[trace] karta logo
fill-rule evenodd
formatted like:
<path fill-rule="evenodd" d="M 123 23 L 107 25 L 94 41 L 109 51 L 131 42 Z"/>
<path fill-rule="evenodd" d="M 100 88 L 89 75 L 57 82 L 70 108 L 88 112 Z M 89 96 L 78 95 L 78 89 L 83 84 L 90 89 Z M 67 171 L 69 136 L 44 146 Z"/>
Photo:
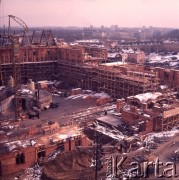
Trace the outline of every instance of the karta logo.
<path fill-rule="evenodd" d="M 106 158 L 107 170 L 106 176 L 110 178 L 120 178 L 125 177 L 129 179 L 136 178 L 149 178 L 150 176 L 158 178 L 177 178 L 179 174 L 178 175 L 177 167 L 175 162 L 164 162 L 166 163 L 160 162 L 159 158 L 157 158 L 153 161 L 144 161 L 140 162 L 136 161 L 131 162 L 127 162 L 127 156 L 120 157 L 118 156 L 113 157 L 115 156 Z"/>

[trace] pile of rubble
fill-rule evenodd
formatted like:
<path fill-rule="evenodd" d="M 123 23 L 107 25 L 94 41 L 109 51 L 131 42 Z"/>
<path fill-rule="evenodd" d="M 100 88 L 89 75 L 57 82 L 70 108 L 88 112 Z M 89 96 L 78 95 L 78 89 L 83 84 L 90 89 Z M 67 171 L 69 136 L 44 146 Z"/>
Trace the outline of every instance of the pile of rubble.
<path fill-rule="evenodd" d="M 27 174 L 24 180 L 40 180 L 41 179 L 42 171 L 42 167 L 41 167 L 37 164 L 38 165 L 33 166 L 35 167 L 29 168 L 26 170 L 26 174 Z"/>

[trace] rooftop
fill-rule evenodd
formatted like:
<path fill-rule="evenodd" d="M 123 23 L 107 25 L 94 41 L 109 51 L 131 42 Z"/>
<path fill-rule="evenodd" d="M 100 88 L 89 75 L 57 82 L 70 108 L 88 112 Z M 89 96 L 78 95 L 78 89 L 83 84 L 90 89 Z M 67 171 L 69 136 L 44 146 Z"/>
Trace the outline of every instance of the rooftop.
<path fill-rule="evenodd" d="M 20 134 L 18 138 L 20 140 L 13 140 L 9 139 L 4 142 L 1 142 L 0 147 L 1 145 L 0 151 L 0 155 L 10 152 L 20 149 L 24 149 L 22 148 L 37 146 L 37 147 L 41 145 L 47 145 L 62 141 L 66 141 L 69 138 L 78 137 L 76 136 L 82 135 L 82 133 L 81 128 L 75 125 L 69 125 L 71 126 L 60 127 L 55 131 L 53 133 L 47 134 L 38 134 L 33 136 L 33 138 L 26 137 L 22 137 L 22 134 Z M 46 126 L 45 126 L 40 130 L 45 130 Z"/>
<path fill-rule="evenodd" d="M 149 93 L 140 94 L 133 97 L 136 98 L 141 102 L 144 102 L 145 103 L 149 100 L 155 100 L 159 97 L 162 96 L 162 93 L 158 92 L 147 92 Z"/>
<path fill-rule="evenodd" d="M 96 120 L 106 124 L 108 124 L 112 126 L 116 127 L 120 126 L 124 124 L 122 120 L 120 120 L 122 119 L 118 117 L 113 115 L 105 115 L 107 116 L 103 116 L 96 119 Z"/>
<path fill-rule="evenodd" d="M 126 65 L 127 63 L 120 61 L 116 61 L 118 62 L 105 63 L 104 63 L 100 65 L 107 66 L 115 66 L 122 65 Z"/>

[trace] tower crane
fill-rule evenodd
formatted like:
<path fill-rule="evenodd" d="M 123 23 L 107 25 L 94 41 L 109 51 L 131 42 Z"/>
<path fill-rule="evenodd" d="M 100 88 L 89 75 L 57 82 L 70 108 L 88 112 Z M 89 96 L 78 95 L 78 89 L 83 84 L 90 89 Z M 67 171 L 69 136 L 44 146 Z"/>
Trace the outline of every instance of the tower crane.
<path fill-rule="evenodd" d="M 13 20 L 17 23 L 22 27 L 24 31 L 23 38 L 23 40 L 25 36 L 27 39 L 27 44 L 28 46 L 30 42 L 29 37 L 29 29 L 25 22 L 21 19 L 20 18 L 13 15 L 8 15 L 9 19 L 8 32 L 8 37 L 10 35 L 11 21 L 12 20 Z M 22 44 L 23 46 L 23 41 Z"/>
<path fill-rule="evenodd" d="M 10 35 L 11 22 L 11 18 L 12 19 L 22 27 L 23 27 L 24 31 L 24 35 L 27 39 L 27 44 L 29 44 L 29 36 L 28 38 L 29 29 L 25 22 L 19 18 L 13 15 L 8 15 L 9 19 L 8 34 L 8 36 L 11 40 L 11 48 L 12 48 L 11 52 L 11 56 L 10 56 L 12 61 L 13 67 L 13 74 L 15 83 L 14 84 L 14 89 L 15 107 L 15 120 L 17 120 L 20 118 L 22 109 L 22 105 L 21 98 L 18 92 L 18 90 L 21 84 L 21 75 L 20 64 L 19 49 L 20 47 L 19 36 L 14 34 L 15 35 Z M 23 42 L 22 40 L 22 44 L 23 46 Z"/>
<path fill-rule="evenodd" d="M 9 19 L 9 29 L 10 27 L 10 19 L 12 19 L 18 23 L 21 27 L 23 27 L 25 32 L 28 32 L 29 30 L 29 29 L 25 22 L 21 19 L 13 15 L 8 15 Z"/>
<path fill-rule="evenodd" d="M 4 33 L 2 36 L 1 34 L 1 38 L 6 39 L 10 44 L 9 43 L 7 44 L 5 43 L 7 42 L 3 41 L 4 42 L 3 46 L 5 46 L 7 45 L 7 48 L 9 48 L 10 57 L 10 61 L 13 67 L 12 74 L 14 78 L 14 85 L 13 90 L 14 90 L 15 108 L 15 120 L 17 120 L 20 118 L 22 110 L 22 104 L 20 95 L 18 89 L 20 88 L 21 82 L 21 75 L 20 64 L 20 60 L 19 53 L 20 45 L 24 45 L 24 37 L 28 38 L 27 39 L 27 45 L 29 45 L 29 39 L 28 32 L 29 34 L 29 29 L 25 22 L 19 18 L 13 15 L 8 15 L 9 19 L 8 29 L 8 33 Z M 23 29 L 23 37 L 20 35 L 11 33 L 11 20 L 12 20 L 19 24 Z M 22 37 L 22 44 L 20 44 L 20 37 Z"/>

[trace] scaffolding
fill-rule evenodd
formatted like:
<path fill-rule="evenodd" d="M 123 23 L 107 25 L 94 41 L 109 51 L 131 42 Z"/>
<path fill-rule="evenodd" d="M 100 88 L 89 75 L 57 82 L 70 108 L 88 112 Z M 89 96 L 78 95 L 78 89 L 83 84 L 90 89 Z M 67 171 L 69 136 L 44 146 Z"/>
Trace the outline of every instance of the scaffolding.
<path fill-rule="evenodd" d="M 161 130 L 164 131 L 171 130 L 174 126 L 178 126 L 179 124 L 179 109 L 178 107 L 179 103 L 178 101 L 174 101 L 176 102 L 168 109 L 164 110 L 163 115 L 161 119 Z"/>
<path fill-rule="evenodd" d="M 166 118 L 163 118 L 161 122 L 161 131 L 166 131 L 170 130 L 174 127 L 176 126 L 176 128 L 179 124 L 179 114 L 177 114 L 177 115 Z"/>
<path fill-rule="evenodd" d="M 42 80 L 52 80 L 52 76 L 55 75 L 55 74 L 57 70 L 56 62 L 54 61 L 47 61 L 45 62 L 35 62 L 23 63 L 19 63 L 18 71 L 20 75 L 19 74 L 20 80 L 18 80 L 22 83 L 28 83 L 26 82 L 30 79 L 32 79 L 36 82 Z M 12 64 L 2 64 L 1 67 L 1 72 L 3 79 L 3 80 L 5 83 L 6 86 L 7 84 L 9 76 L 12 76 L 13 72 L 13 69 Z"/>
<path fill-rule="evenodd" d="M 153 73 L 150 74 L 150 75 L 143 72 L 139 75 L 135 75 L 135 73 L 129 73 L 126 75 L 121 73 L 120 69 L 111 68 L 109 67 L 85 65 L 79 65 L 73 64 L 75 65 L 62 61 L 58 61 L 58 76 L 60 80 L 65 82 L 69 84 L 69 86 L 74 87 L 80 87 L 84 89 L 90 89 L 98 92 L 103 91 L 116 98 L 128 97 L 129 96 L 147 92 L 150 91 L 155 91 L 158 87 L 159 83 L 159 79 L 157 78 L 157 74 Z"/>
<path fill-rule="evenodd" d="M 66 87 L 71 88 L 75 88 L 80 87 L 83 89 L 88 89 L 99 92 L 103 91 L 115 98 L 119 98 L 126 97 L 142 93 L 148 92 L 152 92 L 157 90 L 159 83 L 159 81 L 157 73 L 151 72 L 150 73 L 145 71 L 139 73 L 126 67 L 127 71 L 127 75 L 121 72 L 120 68 L 99 66 L 80 64 L 76 64 L 61 60 L 58 59 L 58 57 L 52 58 L 54 57 L 48 57 L 50 58 L 42 59 L 37 61 L 31 62 L 19 62 L 19 69 L 16 69 L 16 72 L 20 72 L 19 73 L 18 77 L 20 77 L 19 82 L 26 83 L 28 79 L 32 79 L 36 82 L 40 80 L 53 80 L 53 75 L 66 84 Z M 1 72 L 4 82 L 7 82 L 7 78 L 12 75 L 13 69 L 11 62 L 5 64 L 1 64 Z"/>

